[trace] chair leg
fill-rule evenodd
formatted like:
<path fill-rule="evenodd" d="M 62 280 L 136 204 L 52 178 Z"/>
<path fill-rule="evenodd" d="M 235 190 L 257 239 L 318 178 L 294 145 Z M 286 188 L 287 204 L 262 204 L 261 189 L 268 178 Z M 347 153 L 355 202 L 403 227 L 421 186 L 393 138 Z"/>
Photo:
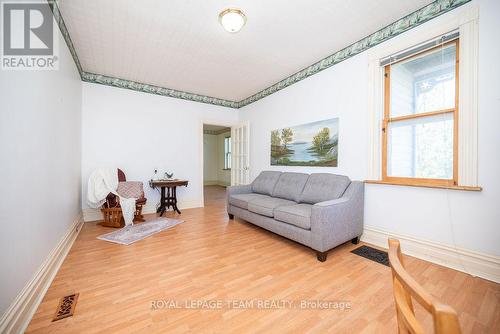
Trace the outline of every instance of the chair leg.
<path fill-rule="evenodd" d="M 359 240 L 359 236 L 354 238 L 350 241 L 354 244 L 357 245 L 358 244 L 360 239 Z"/>
<path fill-rule="evenodd" d="M 316 252 L 318 261 L 323 262 L 325 262 L 327 258 L 327 252 L 320 252 L 318 251 Z"/>
<path fill-rule="evenodd" d="M 136 205 L 136 210 L 134 214 L 134 218 L 133 221 L 141 222 L 145 222 L 144 216 L 142 214 L 142 210 L 143 206 L 141 205 Z"/>

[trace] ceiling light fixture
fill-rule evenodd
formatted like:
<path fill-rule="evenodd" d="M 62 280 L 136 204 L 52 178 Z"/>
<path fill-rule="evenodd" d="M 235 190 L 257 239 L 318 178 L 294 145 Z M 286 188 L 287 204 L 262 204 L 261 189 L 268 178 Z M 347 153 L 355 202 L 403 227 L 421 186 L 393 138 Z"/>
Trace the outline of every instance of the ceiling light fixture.
<path fill-rule="evenodd" d="M 233 33 L 239 32 L 245 24 L 247 19 L 244 13 L 239 9 L 233 8 L 229 8 L 222 11 L 219 15 L 219 21 L 220 23 L 226 31 Z"/>

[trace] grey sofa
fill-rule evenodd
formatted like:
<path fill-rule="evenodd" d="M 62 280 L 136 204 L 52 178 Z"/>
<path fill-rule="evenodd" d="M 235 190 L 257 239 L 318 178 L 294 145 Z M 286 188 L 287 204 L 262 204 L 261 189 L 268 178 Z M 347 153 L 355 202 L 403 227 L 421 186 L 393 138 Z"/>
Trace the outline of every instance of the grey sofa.
<path fill-rule="evenodd" d="M 363 230 L 364 182 L 352 181 L 346 176 L 324 173 L 309 174 L 272 171 L 263 171 L 250 185 L 232 186 L 227 188 L 227 210 L 230 220 L 236 216 L 263 228 L 307 246 L 316 251 L 318 260 L 324 262 L 327 256 L 327 251 L 350 240 L 357 245 Z"/>

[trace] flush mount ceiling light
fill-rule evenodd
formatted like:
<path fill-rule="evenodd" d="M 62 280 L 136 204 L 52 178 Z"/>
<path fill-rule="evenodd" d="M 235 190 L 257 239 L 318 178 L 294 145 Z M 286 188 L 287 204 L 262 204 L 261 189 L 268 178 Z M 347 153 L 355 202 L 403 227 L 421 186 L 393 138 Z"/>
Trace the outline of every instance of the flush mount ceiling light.
<path fill-rule="evenodd" d="M 233 8 L 229 8 L 222 11 L 219 15 L 219 21 L 225 30 L 232 33 L 235 33 L 241 30 L 241 28 L 245 25 L 246 21 L 246 17 L 244 13 L 239 9 Z"/>

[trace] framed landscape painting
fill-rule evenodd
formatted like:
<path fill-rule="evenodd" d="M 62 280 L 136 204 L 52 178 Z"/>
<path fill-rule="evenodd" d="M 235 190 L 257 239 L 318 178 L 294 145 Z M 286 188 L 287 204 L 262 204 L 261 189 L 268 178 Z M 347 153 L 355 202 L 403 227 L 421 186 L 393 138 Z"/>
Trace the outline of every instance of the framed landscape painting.
<path fill-rule="evenodd" d="M 271 133 L 271 165 L 288 166 L 310 166 L 337 167 L 338 163 L 338 134 L 339 118 L 333 118 L 305 124 L 297 126 L 273 130 Z"/>

